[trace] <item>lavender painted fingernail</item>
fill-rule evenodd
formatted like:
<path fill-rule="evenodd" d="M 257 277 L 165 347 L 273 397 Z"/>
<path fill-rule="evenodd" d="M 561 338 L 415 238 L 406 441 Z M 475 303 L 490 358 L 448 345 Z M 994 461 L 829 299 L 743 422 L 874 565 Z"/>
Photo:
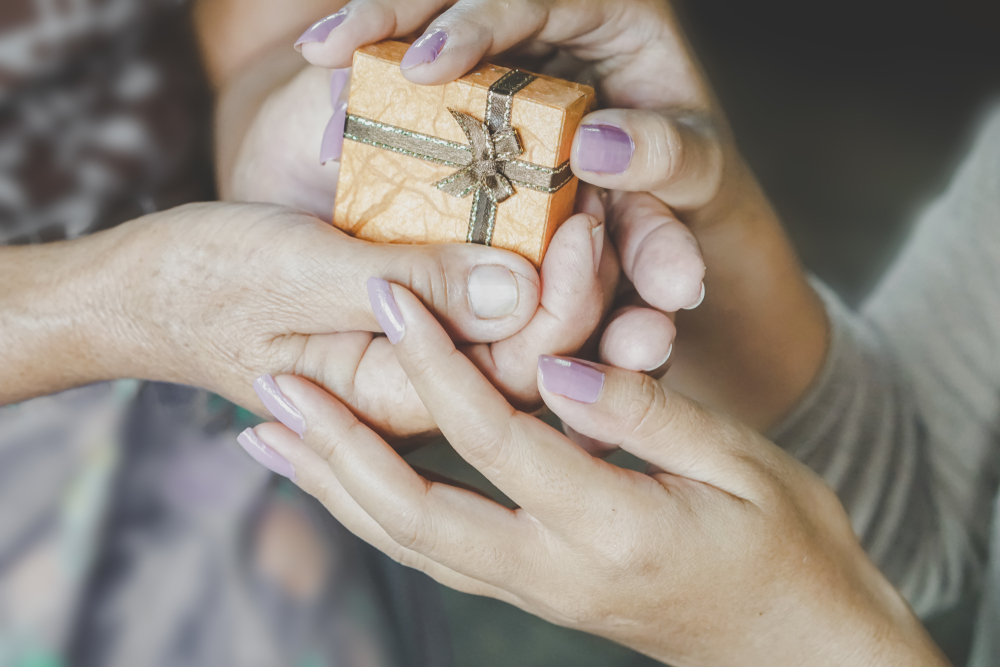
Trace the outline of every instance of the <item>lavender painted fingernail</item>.
<path fill-rule="evenodd" d="M 305 421 L 303 415 L 283 393 L 277 385 L 270 374 L 266 374 L 257 378 L 254 382 L 253 388 L 261 401 L 270 413 L 284 425 L 303 438 L 306 428 Z"/>
<path fill-rule="evenodd" d="M 448 36 L 443 30 L 437 30 L 422 37 L 409 47 L 400 64 L 401 70 L 407 70 L 422 64 L 430 63 L 436 60 L 445 46 Z"/>
<path fill-rule="evenodd" d="M 347 9 L 341 9 L 341 10 L 316 22 L 305 31 L 298 39 L 294 45 L 299 50 L 301 45 L 307 43 L 324 42 L 331 32 L 337 27 L 343 23 L 347 16 Z"/>
<path fill-rule="evenodd" d="M 629 134 L 620 128 L 609 125 L 582 125 L 579 130 L 577 158 L 579 167 L 585 171 L 608 174 L 623 174 L 629 166 L 635 149 L 634 143 Z"/>
<path fill-rule="evenodd" d="M 347 102 L 338 102 L 335 106 L 335 110 L 324 132 L 321 144 L 320 157 L 320 163 L 325 164 L 330 161 L 335 161 L 340 159 L 342 155 L 346 118 Z"/>
<path fill-rule="evenodd" d="M 237 441 L 249 455 L 262 465 L 273 472 L 294 481 L 296 477 L 294 468 L 291 463 L 259 438 L 253 429 L 248 428 L 237 437 Z"/>
<path fill-rule="evenodd" d="M 405 329 L 404 323 L 388 282 L 380 278 L 372 277 L 367 282 L 368 293 L 371 305 L 376 318 L 390 342 L 395 345 L 402 339 Z"/>
<path fill-rule="evenodd" d="M 582 363 L 568 359 L 546 355 L 541 355 L 538 361 L 538 367 L 541 373 L 543 385 L 547 391 L 566 397 L 579 402 L 591 404 L 597 401 L 600 396 L 604 383 L 605 377 L 604 373 Z"/>

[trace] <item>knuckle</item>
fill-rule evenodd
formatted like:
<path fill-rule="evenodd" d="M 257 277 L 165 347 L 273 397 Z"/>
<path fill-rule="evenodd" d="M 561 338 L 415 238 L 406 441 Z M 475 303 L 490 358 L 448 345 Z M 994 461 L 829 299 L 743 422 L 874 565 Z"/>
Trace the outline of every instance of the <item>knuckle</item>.
<path fill-rule="evenodd" d="M 654 166 L 653 172 L 660 188 L 672 183 L 684 172 L 686 163 L 689 158 L 688 150 L 685 141 L 672 122 L 669 119 L 656 115 L 651 127 L 647 133 L 647 140 L 650 152 L 650 160 Z"/>
<path fill-rule="evenodd" d="M 378 30 L 381 34 L 390 34 L 396 31 L 398 21 L 396 7 L 391 3 L 384 0 L 376 0 L 361 4 L 358 10 L 365 11 L 368 15 L 368 19 Z"/>
<path fill-rule="evenodd" d="M 420 554 L 426 553 L 433 548 L 433 540 L 425 514 L 417 508 L 410 508 L 405 512 L 400 514 L 392 524 L 384 528 L 393 541 L 403 549 Z"/>
<path fill-rule="evenodd" d="M 436 313 L 448 313 L 451 298 L 449 286 L 448 272 L 445 266 L 444 258 L 439 250 L 433 249 L 424 252 L 420 252 L 410 264 L 406 279 L 409 287 L 416 295 Z"/>
<path fill-rule="evenodd" d="M 517 437 L 517 430 L 513 425 L 513 418 L 508 424 L 498 432 L 494 432 L 480 424 L 471 425 L 465 433 L 461 433 L 457 439 L 465 444 L 464 449 L 464 456 L 468 463 L 480 471 L 488 474 L 502 471 L 508 467 L 514 442 Z"/>
<path fill-rule="evenodd" d="M 585 631 L 606 625 L 606 620 L 614 616 L 614 612 L 605 595 L 595 586 L 588 586 L 579 591 L 575 595 L 563 597 L 556 605 L 556 612 L 567 621 L 570 626 Z"/>
<path fill-rule="evenodd" d="M 337 467 L 341 446 L 343 442 L 357 439 L 362 433 L 363 425 L 358 420 L 354 420 L 342 429 L 333 434 L 323 434 L 319 436 L 319 442 L 314 451 L 334 469 Z"/>
<path fill-rule="evenodd" d="M 619 393 L 616 401 L 617 405 L 612 406 L 612 414 L 619 414 L 619 430 L 638 438 L 644 438 L 657 431 L 672 420 L 673 407 L 661 386 L 651 376 L 641 375 L 639 382 L 629 382 L 623 391 Z"/>

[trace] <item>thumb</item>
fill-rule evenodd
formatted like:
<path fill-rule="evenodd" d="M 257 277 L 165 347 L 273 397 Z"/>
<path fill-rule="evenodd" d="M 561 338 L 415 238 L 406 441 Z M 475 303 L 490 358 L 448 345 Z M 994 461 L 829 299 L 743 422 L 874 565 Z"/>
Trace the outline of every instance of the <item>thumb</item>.
<path fill-rule="evenodd" d="M 675 209 L 695 209 L 703 206 L 714 198 L 720 186 L 723 172 L 723 150 L 714 135 L 714 123 L 707 114 L 662 113 L 646 110 L 605 109 L 594 112 L 584 117 L 574 140 L 571 158 L 573 172 L 583 181 L 607 189 L 631 192 L 650 192 Z"/>
<path fill-rule="evenodd" d="M 286 277 L 291 284 L 309 286 L 302 289 L 300 319 L 308 320 L 307 328 L 297 333 L 316 334 L 349 331 L 381 332 L 382 328 L 372 313 L 366 284 L 369 278 L 378 277 L 403 286 L 413 292 L 433 313 L 455 341 L 481 343 L 506 339 L 520 331 L 530 322 L 538 307 L 540 286 L 538 274 L 530 262 L 516 254 L 500 249 L 473 244 L 378 244 L 351 239 L 341 232 L 327 228 L 322 236 L 311 235 L 307 257 L 311 260 L 296 267 L 297 281 L 293 275 Z"/>
<path fill-rule="evenodd" d="M 566 358 L 542 356 L 539 360 L 539 389 L 545 403 L 570 428 L 588 438 L 619 447 L 672 475 L 711 485 L 740 498 L 753 500 L 760 466 L 774 456 L 772 446 L 750 430 L 706 410 L 686 397 L 667 389 L 648 375 Z"/>

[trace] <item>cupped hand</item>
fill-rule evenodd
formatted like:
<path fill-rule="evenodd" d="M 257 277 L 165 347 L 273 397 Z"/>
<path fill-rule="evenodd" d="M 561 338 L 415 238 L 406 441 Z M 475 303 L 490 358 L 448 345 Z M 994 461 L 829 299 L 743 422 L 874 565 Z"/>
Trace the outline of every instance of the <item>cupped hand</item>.
<path fill-rule="evenodd" d="M 673 665 L 944 665 L 902 599 L 867 560 L 836 497 L 815 475 L 749 429 L 713 414 L 641 374 L 548 355 L 539 359 L 537 381 L 546 405 L 581 434 L 619 445 L 650 464 L 648 475 L 623 469 L 591 456 L 544 422 L 515 409 L 454 345 L 448 335 L 412 293 L 399 286 L 380 285 L 386 297 L 373 301 L 375 310 L 391 310 L 399 326 L 394 352 L 416 391 L 454 448 L 520 507 L 512 511 L 473 492 L 423 478 L 339 402 L 314 385 L 293 375 L 276 379 L 284 397 L 305 416 L 304 440 L 280 424 L 266 424 L 241 436 L 242 444 L 316 497 L 351 530 L 402 563 L 416 567 L 455 589 L 504 600 L 550 621 L 607 637 Z"/>
<path fill-rule="evenodd" d="M 332 218 L 339 167 L 349 75 L 349 70 L 331 71 L 303 64 L 300 57 L 289 49 L 291 55 L 278 53 L 268 61 L 250 69 L 244 81 L 240 78 L 221 93 L 217 115 L 217 178 L 223 200 L 281 204 L 299 209 L 327 221 Z"/>
<path fill-rule="evenodd" d="M 511 59 L 513 64 L 586 80 L 597 85 L 601 106 L 610 107 L 586 115 L 575 139 L 571 160 L 574 173 L 583 181 L 617 192 L 609 228 L 621 254 L 623 268 L 634 289 L 624 290 L 604 335 L 599 351 L 604 361 L 630 370 L 663 371 L 675 338 L 673 312 L 698 306 L 705 295 L 705 269 L 694 234 L 721 218 L 720 194 L 742 176 L 728 130 L 667 3 L 655 0 L 606 1 L 598 0 L 474 0 L 355 0 L 305 33 L 297 45 L 308 62 L 325 67 L 348 67 L 355 49 L 370 42 L 423 30 L 403 61 L 404 76 L 419 84 L 441 84 L 463 75 L 484 57 Z"/>
<path fill-rule="evenodd" d="M 96 332 L 99 337 L 117 341 L 107 356 L 130 361 L 131 366 L 113 373 L 203 386 L 262 414 L 268 414 L 254 390 L 255 377 L 293 373 L 307 377 L 343 400 L 368 424 L 387 437 L 404 438 L 435 431 L 434 422 L 398 364 L 380 323 L 370 309 L 366 282 L 372 275 L 407 285 L 437 315 L 468 357 L 516 404 L 530 410 L 542 404 L 534 379 L 534 358 L 541 353 L 568 353 L 583 345 L 599 323 L 612 295 L 619 270 L 613 253 L 602 253 L 603 228 L 599 210 L 574 216 L 556 233 L 539 275 L 527 260 L 504 250 L 468 244 L 422 245 L 373 244 L 354 239 L 311 216 L 278 206 L 241 204 L 196 204 L 152 215 L 113 230 L 114 247 L 108 281 L 121 316 L 117 336 Z M 255 389 L 266 398 L 268 381 L 265 376 Z"/>

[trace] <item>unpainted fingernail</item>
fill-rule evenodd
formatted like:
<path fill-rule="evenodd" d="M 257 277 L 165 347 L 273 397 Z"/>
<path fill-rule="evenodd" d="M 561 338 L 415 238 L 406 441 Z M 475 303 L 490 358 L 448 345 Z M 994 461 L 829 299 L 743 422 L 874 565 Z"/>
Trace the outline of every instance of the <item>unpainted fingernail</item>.
<path fill-rule="evenodd" d="M 423 36 L 410 46 L 400 63 L 400 69 L 405 70 L 424 64 L 434 62 L 440 54 L 447 42 L 448 36 L 444 30 L 436 30 Z"/>
<path fill-rule="evenodd" d="M 591 230 L 593 249 L 594 268 L 595 274 L 599 273 L 600 266 L 603 250 L 605 233 L 604 235 L 604 223 L 598 225 Z"/>
<path fill-rule="evenodd" d="M 346 120 L 347 102 L 337 102 L 334 112 L 324 132 L 321 144 L 320 157 L 320 163 L 325 164 L 331 161 L 338 161 L 342 155 Z"/>
<path fill-rule="evenodd" d="M 248 428 L 237 437 L 237 441 L 249 455 L 262 465 L 273 472 L 294 481 L 296 477 L 295 470 L 291 463 L 271 447 L 261 440 L 253 429 Z"/>
<path fill-rule="evenodd" d="M 706 292 L 704 282 L 702 282 L 700 296 L 694 304 L 682 309 L 687 310 L 692 310 L 698 308 L 703 302 L 705 298 Z"/>
<path fill-rule="evenodd" d="M 467 283 L 467 290 L 470 306 L 478 318 L 485 319 L 496 319 L 508 316 L 514 312 L 517 306 L 519 298 L 519 290 L 516 278 L 508 268 L 500 265 L 481 265 L 474 268 L 470 273 Z"/>
<path fill-rule="evenodd" d="M 254 390 L 267 410 L 280 422 L 303 438 L 306 428 L 305 420 L 302 414 L 280 389 L 270 374 L 265 374 L 255 380 L 253 386 Z"/>
<path fill-rule="evenodd" d="M 347 9 L 345 8 L 318 21 L 311 26 L 299 37 L 294 46 L 298 49 L 306 43 L 324 42 L 332 31 L 343 23 L 347 16 Z"/>
<path fill-rule="evenodd" d="M 605 376 L 601 371 L 574 360 L 547 355 L 540 355 L 538 362 L 538 367 L 541 373 L 542 383 L 546 390 L 552 393 L 560 395 L 575 401 L 591 404 L 597 401 L 603 388 Z"/>
<path fill-rule="evenodd" d="M 376 318 L 390 342 L 395 345 L 402 339 L 405 331 L 405 325 L 400 311 L 392 293 L 390 284 L 384 279 L 373 277 L 367 281 L 368 293 L 372 309 Z"/>
<path fill-rule="evenodd" d="M 579 132 L 578 166 L 585 171 L 608 174 L 622 174 L 628 169 L 635 149 L 635 145 L 630 135 L 619 127 L 603 124 L 581 125 Z"/>
<path fill-rule="evenodd" d="M 666 354 L 662 360 L 658 363 L 651 367 L 643 370 L 645 372 L 651 372 L 656 370 L 664 366 L 669 360 L 672 355 L 673 344 L 671 344 Z"/>

